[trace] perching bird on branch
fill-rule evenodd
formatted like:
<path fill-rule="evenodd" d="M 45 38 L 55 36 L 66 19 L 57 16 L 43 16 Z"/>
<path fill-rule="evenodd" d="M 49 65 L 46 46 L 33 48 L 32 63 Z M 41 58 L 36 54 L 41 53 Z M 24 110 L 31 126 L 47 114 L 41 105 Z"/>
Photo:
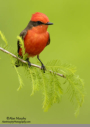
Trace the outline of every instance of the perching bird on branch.
<path fill-rule="evenodd" d="M 44 65 L 39 58 L 39 54 L 43 51 L 46 46 L 50 44 L 50 36 L 47 30 L 48 26 L 49 25 L 53 25 L 53 23 L 49 22 L 49 21 L 48 17 L 44 14 L 39 12 L 36 12 L 36 13 L 32 15 L 31 19 L 27 26 L 20 34 L 20 35 L 24 41 L 25 53 L 29 54 L 28 55 L 26 60 L 27 60 L 29 66 L 31 66 L 31 64 L 29 60 L 30 57 L 33 57 L 37 55 L 37 57 L 41 64 L 41 67 L 44 71 L 45 73 L 45 67 Z M 22 56 L 22 47 L 21 49 L 20 44 L 19 39 L 17 44 L 18 46 L 18 52 L 19 56 Z M 17 67 L 19 66 L 17 65 L 16 65 Z"/>

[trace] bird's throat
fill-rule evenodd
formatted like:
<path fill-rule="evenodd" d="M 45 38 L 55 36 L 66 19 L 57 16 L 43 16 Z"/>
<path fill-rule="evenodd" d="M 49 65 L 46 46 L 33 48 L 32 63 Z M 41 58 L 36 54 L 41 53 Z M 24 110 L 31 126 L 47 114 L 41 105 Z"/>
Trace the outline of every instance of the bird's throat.
<path fill-rule="evenodd" d="M 38 33 L 43 33 L 47 31 L 48 26 L 46 25 L 38 25 L 40 26 L 33 27 L 32 30 L 37 33 L 40 34 Z"/>

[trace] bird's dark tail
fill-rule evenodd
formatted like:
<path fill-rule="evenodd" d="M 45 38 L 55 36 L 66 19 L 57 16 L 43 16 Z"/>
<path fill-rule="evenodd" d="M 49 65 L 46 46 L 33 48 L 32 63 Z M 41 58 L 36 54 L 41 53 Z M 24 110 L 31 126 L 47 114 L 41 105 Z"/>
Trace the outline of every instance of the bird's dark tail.
<path fill-rule="evenodd" d="M 15 66 L 18 67 L 22 64 L 21 63 L 18 59 L 15 61 Z M 18 55 L 18 57 L 22 59 L 22 56 Z"/>
<path fill-rule="evenodd" d="M 19 60 L 16 60 L 15 65 L 17 67 L 21 66 L 20 65 Z"/>

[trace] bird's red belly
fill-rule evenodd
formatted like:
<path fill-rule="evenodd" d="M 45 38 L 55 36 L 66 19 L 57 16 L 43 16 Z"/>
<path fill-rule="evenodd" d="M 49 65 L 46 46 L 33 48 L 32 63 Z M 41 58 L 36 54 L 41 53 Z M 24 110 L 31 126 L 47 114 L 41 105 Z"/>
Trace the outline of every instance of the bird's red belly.
<path fill-rule="evenodd" d="M 30 57 L 32 57 L 36 55 L 40 54 L 45 47 L 48 41 L 49 37 L 49 36 L 48 32 L 43 33 L 39 34 L 32 32 L 34 31 L 29 30 L 26 35 L 24 39 L 25 52 L 28 53 L 28 57 L 32 56 Z M 23 49 L 20 49 L 19 54 L 20 55 L 22 55 L 21 50 Z"/>

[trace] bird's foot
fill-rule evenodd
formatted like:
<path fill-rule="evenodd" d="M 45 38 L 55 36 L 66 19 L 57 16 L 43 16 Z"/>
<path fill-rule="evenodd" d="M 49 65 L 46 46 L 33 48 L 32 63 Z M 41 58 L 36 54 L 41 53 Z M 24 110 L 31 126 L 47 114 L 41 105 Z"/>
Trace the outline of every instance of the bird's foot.
<path fill-rule="evenodd" d="M 44 64 L 42 64 L 41 69 L 42 70 L 43 70 L 44 74 L 46 69 L 44 65 Z"/>
<path fill-rule="evenodd" d="M 25 60 L 28 62 L 28 66 L 30 67 L 31 65 L 30 61 L 28 60 L 30 59 Z"/>
<path fill-rule="evenodd" d="M 31 65 L 30 61 L 28 61 L 28 65 L 30 68 Z"/>

